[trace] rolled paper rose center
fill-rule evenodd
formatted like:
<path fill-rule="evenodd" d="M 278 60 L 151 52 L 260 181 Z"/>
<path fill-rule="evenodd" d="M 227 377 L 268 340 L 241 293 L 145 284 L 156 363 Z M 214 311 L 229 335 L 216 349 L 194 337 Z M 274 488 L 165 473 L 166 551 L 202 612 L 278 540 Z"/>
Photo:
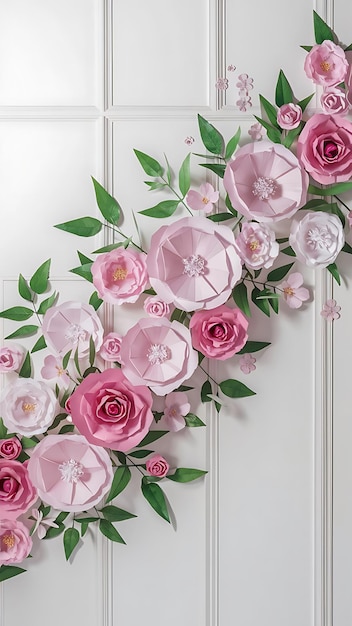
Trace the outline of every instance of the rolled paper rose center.
<path fill-rule="evenodd" d="M 337 146 L 335 142 L 330 141 L 326 141 L 325 143 L 324 141 L 324 156 L 328 158 L 329 159 L 333 159 L 337 156 L 339 151 Z"/>
<path fill-rule="evenodd" d="M 308 245 L 314 250 L 319 249 L 329 249 L 333 241 L 332 235 L 330 231 L 327 227 L 320 228 L 316 227 L 308 230 L 307 236 L 306 240 Z"/>
<path fill-rule="evenodd" d="M 168 347 L 163 344 L 151 344 L 146 356 L 147 356 L 149 362 L 153 365 L 157 364 L 160 365 L 166 360 L 170 358 L 169 350 Z"/>
<path fill-rule="evenodd" d="M 125 269 L 121 267 L 118 267 L 114 270 L 113 275 L 113 280 L 115 281 L 120 280 L 124 280 L 126 277 L 128 273 L 129 272 Z"/>
<path fill-rule="evenodd" d="M 71 458 L 70 460 L 63 463 L 58 466 L 58 469 L 61 474 L 61 480 L 72 483 L 77 483 L 81 478 L 84 472 L 82 464 L 78 462 Z"/>
<path fill-rule="evenodd" d="M 13 534 L 11 533 L 7 534 L 4 534 L 1 538 L 1 543 L 6 549 L 10 549 L 14 547 L 15 543 L 15 538 Z"/>
<path fill-rule="evenodd" d="M 272 178 L 264 177 L 258 177 L 253 183 L 252 187 L 252 191 L 253 195 L 257 196 L 261 200 L 267 200 L 273 196 L 277 187 L 276 183 Z"/>
<path fill-rule="evenodd" d="M 87 333 L 86 332 L 82 327 L 77 324 L 71 324 L 66 331 L 65 335 L 65 339 L 75 344 L 81 340 L 85 341 Z"/>
<path fill-rule="evenodd" d="M 8 494 L 14 491 L 15 483 L 14 479 L 10 478 L 6 478 L 2 481 L 0 481 L 0 491 L 1 491 Z"/>
<path fill-rule="evenodd" d="M 320 64 L 320 66 L 324 73 L 329 71 L 331 66 L 329 62 L 327 61 L 322 61 Z"/>
<path fill-rule="evenodd" d="M 191 255 L 188 257 L 183 259 L 184 269 L 183 273 L 190 277 L 196 277 L 200 275 L 204 274 L 205 260 L 199 255 Z"/>
<path fill-rule="evenodd" d="M 210 332 L 211 335 L 216 338 L 223 338 L 226 334 L 226 332 L 224 326 L 220 324 L 215 324 L 215 325 L 211 327 Z"/>

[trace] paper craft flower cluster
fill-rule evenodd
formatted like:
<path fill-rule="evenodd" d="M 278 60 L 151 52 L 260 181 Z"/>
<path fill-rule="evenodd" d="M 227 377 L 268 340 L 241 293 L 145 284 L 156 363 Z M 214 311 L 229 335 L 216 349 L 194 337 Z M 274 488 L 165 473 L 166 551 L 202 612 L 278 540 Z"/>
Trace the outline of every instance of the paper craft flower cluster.
<path fill-rule="evenodd" d="M 224 403 L 255 394 L 239 379 L 214 380 L 208 373 L 208 363 L 228 361 L 246 376 L 256 369 L 254 354 L 270 344 L 259 340 L 250 314 L 254 306 L 267 316 L 278 314 L 280 304 L 297 310 L 314 296 L 304 284 L 302 267 L 328 271 L 340 284 L 339 254 L 352 252 L 349 242 L 350 213 L 341 195 L 352 189 L 352 125 L 346 115 L 351 105 L 352 73 L 345 52 L 326 23 L 314 12 L 315 45 L 308 48 L 304 68 L 308 78 L 323 88 L 320 111 L 307 111 L 312 95 L 298 101 L 283 71 L 278 74 L 275 105 L 261 95 L 262 117 L 257 116 L 251 132 L 252 142 L 240 144 L 240 128 L 226 144 L 220 132 L 199 114 L 198 119 L 200 136 L 207 153 L 201 167 L 212 178 L 192 189 L 191 154 L 187 154 L 179 170 L 177 182 L 167 160 L 165 167 L 146 153 L 134 150 L 152 191 L 172 194 L 139 214 L 156 220 L 149 243 L 124 235 L 120 226 L 124 216 L 118 201 L 93 178 L 96 200 L 102 219 L 87 216 L 56 225 L 62 231 L 83 237 L 94 236 L 108 227 L 116 239 L 88 256 L 78 253 L 80 265 L 70 271 L 91 283 L 93 291 L 88 304 L 78 301 L 60 302 L 59 294 L 50 290 L 50 260 L 45 261 L 29 279 L 19 275 L 18 291 L 23 303 L 0 312 L 11 323 L 25 322 L 34 316 L 38 323 L 21 325 L 6 337 L 6 343 L 0 350 L 0 371 L 3 375 L 0 428 L 0 581 L 26 571 L 19 566 L 34 547 L 33 534 L 43 540 L 62 535 L 67 560 L 92 525 L 111 541 L 125 543 L 115 525 L 136 515 L 116 506 L 117 497 L 129 485 L 132 470 L 141 476 L 141 493 L 159 516 L 170 522 L 169 505 L 160 483 L 164 479 L 186 484 L 207 474 L 205 469 L 177 467 L 153 445 L 165 435 L 206 425 L 196 414 L 195 391 L 201 403 L 210 403 L 218 413 Z M 126 331 L 103 327 L 103 305 L 115 310 L 128 304 L 138 307 L 139 317 Z M 327 320 L 337 320 L 341 311 L 335 300 L 328 300 L 320 314 Z M 17 342 L 34 334 L 38 337 L 30 350 Z M 176 214 L 176 219 L 160 226 L 160 220 Z M 35 364 L 41 351 L 44 355 L 40 368 Z M 284 226 L 286 237 L 276 235 Z"/>

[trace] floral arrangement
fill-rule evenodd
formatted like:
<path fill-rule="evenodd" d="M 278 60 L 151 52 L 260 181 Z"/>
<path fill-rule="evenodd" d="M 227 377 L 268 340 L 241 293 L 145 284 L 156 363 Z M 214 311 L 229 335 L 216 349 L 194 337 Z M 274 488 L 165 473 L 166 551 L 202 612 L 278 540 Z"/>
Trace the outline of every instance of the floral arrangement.
<path fill-rule="evenodd" d="M 326 23 L 314 12 L 315 46 L 302 46 L 306 52 L 304 72 L 321 91 L 320 110 L 307 113 L 312 95 L 298 101 L 284 72 L 279 71 L 274 104 L 260 94 L 262 114 L 250 130 L 251 140 L 240 145 L 240 128 L 227 143 L 216 127 L 198 114 L 199 131 L 206 153 L 200 166 L 209 172 L 215 185 L 205 182 L 198 189 L 191 186 L 191 152 L 185 158 L 176 177 L 167 161 L 165 168 L 153 156 L 134 150 L 152 192 L 170 191 L 171 197 L 140 213 L 157 221 L 148 249 L 121 231 L 122 208 L 101 184 L 93 178 L 96 200 L 102 219 L 86 216 L 56 225 L 61 231 L 82 237 L 92 237 L 107 228 L 114 233 L 114 242 L 92 252 L 92 259 L 78 252 L 80 265 L 70 271 L 92 283 L 93 292 L 88 303 L 61 300 L 50 284 L 50 260 L 45 261 L 29 279 L 20 274 L 17 288 L 22 303 L 0 312 L 0 316 L 21 325 L 5 338 L 6 343 L 0 350 L 0 372 L 4 375 L 0 425 L 0 581 L 26 571 L 20 565 L 31 553 L 34 533 L 43 541 L 61 535 L 67 561 L 92 525 L 111 541 L 125 543 L 116 526 L 120 521 L 134 518 L 135 514 L 117 506 L 117 497 L 128 487 L 133 471 L 141 476 L 141 494 L 158 515 L 170 522 L 170 507 L 161 485 L 163 479 L 183 483 L 203 478 L 207 470 L 174 466 L 153 448 L 156 441 L 171 432 L 182 434 L 183 429 L 206 426 L 192 410 L 189 391 L 197 389 L 202 403 L 211 402 L 220 413 L 224 397 L 234 399 L 253 396 L 255 392 L 238 379 L 215 380 L 208 374 L 208 363 L 239 359 L 243 375 L 255 369 L 255 353 L 268 347 L 270 342 L 249 339 L 253 306 L 267 316 L 278 314 L 281 305 L 297 309 L 307 305 L 313 294 L 304 286 L 300 266 L 328 270 L 340 284 L 339 254 L 352 254 L 352 247 L 344 240 L 352 215 L 340 196 L 352 189 L 352 124 L 346 116 L 352 105 L 352 69 L 347 56 L 352 47 L 343 46 Z M 128 303 L 143 308 L 142 316 L 123 334 L 103 328 L 100 314 L 104 303 L 114 309 Z M 340 308 L 334 300 L 327 301 L 321 314 L 328 320 L 338 319 Z M 37 336 L 30 350 L 17 343 L 21 339 Z M 204 379 L 199 389 L 195 387 L 194 374 L 199 370 Z M 39 371 L 33 365 L 39 353 L 44 355 Z M 277 225 L 286 229 L 286 237 L 277 237 Z M 159 226 L 160 220 L 178 214 L 176 219 Z M 21 323 L 34 317 L 37 323 Z"/>

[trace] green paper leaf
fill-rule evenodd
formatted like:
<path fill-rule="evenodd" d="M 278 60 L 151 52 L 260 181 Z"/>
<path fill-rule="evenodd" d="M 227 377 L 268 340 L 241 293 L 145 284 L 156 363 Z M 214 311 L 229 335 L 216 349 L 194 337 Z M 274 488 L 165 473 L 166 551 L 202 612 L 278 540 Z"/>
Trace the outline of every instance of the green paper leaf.
<path fill-rule="evenodd" d="M 95 345 L 95 344 L 92 336 L 90 336 L 89 349 L 89 361 L 91 368 L 94 364 L 96 354 Z"/>
<path fill-rule="evenodd" d="M 228 397 L 233 398 L 241 398 L 256 395 L 255 392 L 250 389 L 244 384 L 237 380 L 231 379 L 227 379 L 219 384 L 220 390 L 221 388 L 222 393 Z"/>
<path fill-rule="evenodd" d="M 341 285 L 341 279 L 339 271 L 337 266 L 336 263 L 331 263 L 333 264 L 328 265 L 326 269 L 328 270 L 339 285 Z"/>
<path fill-rule="evenodd" d="M 231 220 L 229 219 L 234 219 L 234 216 L 230 213 L 222 212 L 224 213 L 217 213 L 210 215 L 207 216 L 207 218 L 216 223 Z"/>
<path fill-rule="evenodd" d="M 143 169 L 147 175 L 155 177 L 162 177 L 164 172 L 163 168 L 159 162 L 150 156 L 138 150 L 134 149 L 134 152 L 140 163 Z"/>
<path fill-rule="evenodd" d="M 301 45 L 300 47 L 305 50 L 305 51 L 310 52 L 310 50 L 311 50 L 313 46 L 309 46 Z"/>
<path fill-rule="evenodd" d="M 131 472 L 129 468 L 125 465 L 123 466 L 119 466 L 115 471 L 113 480 L 111 488 L 109 493 L 106 499 L 106 504 L 112 500 L 124 490 L 127 486 L 131 478 Z"/>
<path fill-rule="evenodd" d="M 118 248 L 124 246 L 124 242 L 119 242 L 111 244 L 102 247 L 98 249 L 93 251 L 93 254 L 98 254 L 102 253 L 109 252 Z"/>
<path fill-rule="evenodd" d="M 171 216 L 176 210 L 181 201 L 177 200 L 167 200 L 161 202 L 153 207 L 140 211 L 139 213 L 150 217 L 159 218 L 166 218 Z"/>
<path fill-rule="evenodd" d="M 229 211 L 236 217 L 238 216 L 238 212 L 234 209 L 232 205 L 229 197 L 227 193 L 225 199 L 225 204 Z"/>
<path fill-rule="evenodd" d="M 27 351 L 19 373 L 18 372 L 19 377 L 28 378 L 30 378 L 32 373 L 32 369 L 30 355 L 28 351 Z"/>
<path fill-rule="evenodd" d="M 343 182 L 333 185 L 322 188 L 311 185 L 308 186 L 308 193 L 320 196 L 331 196 L 346 192 L 352 190 L 352 181 L 346 181 L 348 182 Z"/>
<path fill-rule="evenodd" d="M 275 128 L 270 124 L 261 118 L 255 115 L 254 116 L 256 120 L 266 129 L 268 138 L 275 143 L 281 143 L 281 131 L 276 128 Z"/>
<path fill-rule="evenodd" d="M 279 129 L 279 126 L 277 122 L 277 110 L 275 106 L 273 105 L 261 95 L 259 95 L 260 102 L 262 107 L 266 114 L 271 125 Z"/>
<path fill-rule="evenodd" d="M 262 293 L 257 287 L 254 287 L 252 291 L 251 296 L 252 301 L 263 313 L 269 317 L 270 315 L 270 304 L 269 306 L 268 300 L 264 299 L 265 300 L 258 299 Z"/>
<path fill-rule="evenodd" d="M 213 172 L 221 178 L 223 178 L 225 173 L 226 165 L 220 164 L 199 164 L 200 166 L 205 168 L 208 169 Z"/>
<path fill-rule="evenodd" d="M 49 275 L 50 269 L 51 259 L 46 260 L 36 271 L 33 275 L 29 282 L 31 288 L 34 293 L 38 294 L 42 294 L 47 290 L 48 286 Z"/>
<path fill-rule="evenodd" d="M 280 70 L 276 86 L 275 97 L 276 105 L 280 108 L 283 104 L 294 103 L 294 97 L 292 89 L 289 83 L 287 78 L 282 70 Z"/>
<path fill-rule="evenodd" d="M 344 252 L 349 253 L 347 254 L 352 254 L 352 247 L 346 242 L 343 247 L 342 250 Z"/>
<path fill-rule="evenodd" d="M 50 307 L 52 307 L 55 302 L 56 299 L 58 294 L 55 291 L 50 297 L 42 301 L 39 307 L 38 312 L 39 314 L 44 315 Z"/>
<path fill-rule="evenodd" d="M 240 139 L 241 133 L 241 129 L 240 126 L 234 136 L 230 139 L 226 146 L 225 153 L 225 160 L 227 161 L 231 158 L 235 151 L 238 145 Z"/>
<path fill-rule="evenodd" d="M 329 40 L 334 41 L 335 39 L 333 32 L 323 19 L 319 16 L 317 12 L 313 10 L 313 14 L 314 30 L 316 43 L 319 44 L 323 43 L 324 40 Z"/>
<path fill-rule="evenodd" d="M 76 268 L 71 269 L 70 272 L 75 274 L 83 278 L 89 282 L 93 283 L 93 279 L 91 270 L 92 262 L 88 263 L 90 264 L 85 264 L 80 266 Z"/>
<path fill-rule="evenodd" d="M 38 329 L 38 325 L 26 325 L 21 327 L 6 337 L 4 338 L 6 339 L 10 339 L 20 337 L 30 336 L 36 333 Z"/>
<path fill-rule="evenodd" d="M 297 127 L 293 129 L 288 131 L 286 136 L 284 139 L 283 144 L 286 148 L 290 148 L 296 138 L 300 133 L 303 127 L 302 121 Z"/>
<path fill-rule="evenodd" d="M 282 280 L 288 273 L 294 264 L 295 263 L 291 263 L 284 266 L 275 269 L 270 272 L 269 273 L 267 277 L 267 281 L 272 282 L 276 282 Z"/>
<path fill-rule="evenodd" d="M 252 341 L 247 341 L 246 345 L 236 354 L 240 355 L 248 353 L 252 353 L 257 352 L 272 344 L 270 342 Z"/>
<path fill-rule="evenodd" d="M 281 250 L 281 252 L 289 256 L 291 256 L 295 257 L 296 255 L 296 254 L 292 248 L 293 247 L 289 246 Z"/>
<path fill-rule="evenodd" d="M 151 506 L 156 512 L 160 516 L 168 522 L 170 523 L 170 520 L 166 501 L 165 496 L 162 490 L 158 484 L 154 483 L 148 483 L 142 479 L 141 488 L 143 494 L 146 499 Z"/>
<path fill-rule="evenodd" d="M 155 181 L 144 181 L 144 182 L 148 187 L 149 185 L 149 191 L 152 191 L 162 189 L 166 187 L 167 187 L 167 183 L 162 183 Z"/>
<path fill-rule="evenodd" d="M 129 452 L 128 456 L 131 457 L 135 458 L 140 459 L 144 458 L 148 456 L 154 452 L 153 450 L 143 449 L 145 450 L 138 450 L 131 452 Z"/>
<path fill-rule="evenodd" d="M 23 436 L 21 438 L 21 444 L 23 449 L 25 449 L 32 448 L 36 446 L 38 442 L 38 439 L 35 437 L 31 437 L 31 438 Z"/>
<path fill-rule="evenodd" d="M 67 560 L 68 560 L 76 547 L 80 539 L 79 531 L 75 528 L 67 528 L 64 533 L 63 539 L 65 555 Z"/>
<path fill-rule="evenodd" d="M 197 469 L 189 468 L 177 468 L 174 474 L 168 475 L 165 477 L 175 482 L 184 483 L 190 482 L 195 480 L 203 476 L 209 472 Z"/>
<path fill-rule="evenodd" d="M 201 388 L 201 399 L 202 403 L 206 403 L 211 401 L 210 397 L 209 399 L 209 394 L 212 394 L 212 389 L 211 384 L 209 380 L 206 380 L 203 384 Z"/>
<path fill-rule="evenodd" d="M 186 195 L 190 188 L 190 183 L 191 179 L 190 174 L 190 160 L 191 154 L 189 153 L 185 158 L 181 166 L 179 173 L 179 188 L 183 197 Z"/>
<path fill-rule="evenodd" d="M 59 434 L 66 434 L 72 432 L 74 432 L 75 428 L 74 424 L 66 424 L 62 426 L 58 433 Z"/>
<path fill-rule="evenodd" d="M 104 536 L 106 536 L 109 540 L 122 544 L 126 544 L 119 532 L 116 529 L 111 522 L 105 519 L 101 519 L 99 523 L 99 529 Z"/>
<path fill-rule="evenodd" d="M 7 437 L 7 433 L 8 433 L 7 429 L 4 424 L 3 420 L 0 416 L 0 439 L 4 439 Z"/>
<path fill-rule="evenodd" d="M 222 154 L 224 145 L 224 140 L 220 132 L 210 123 L 200 115 L 198 113 L 198 122 L 200 134 L 204 145 L 207 150 L 213 154 L 219 155 Z"/>
<path fill-rule="evenodd" d="M 26 307 L 18 306 L 16 307 L 12 307 L 1 312 L 0 313 L 0 318 L 4 318 L 9 319 L 15 321 L 24 321 L 28 319 L 33 316 L 33 310 Z"/>
<path fill-rule="evenodd" d="M 2 582 L 18 575 L 27 571 L 27 570 L 24 569 L 16 566 L 10 565 L 1 565 L 0 568 L 0 582 Z"/>
<path fill-rule="evenodd" d="M 150 431 L 136 447 L 141 448 L 142 448 L 157 440 L 167 434 L 168 434 L 169 431 L 165 431 L 153 430 L 154 431 Z"/>
<path fill-rule="evenodd" d="M 18 281 L 18 289 L 20 296 L 24 299 L 28 301 L 33 302 L 33 295 L 31 291 L 25 278 L 20 273 Z"/>
<path fill-rule="evenodd" d="M 189 413 L 184 417 L 186 424 L 187 427 L 200 427 L 205 426 L 205 423 L 196 415 L 192 413 Z"/>
<path fill-rule="evenodd" d="M 303 113 L 315 94 L 314 93 L 312 94 L 311 94 L 297 103 L 301 108 L 302 110 Z"/>
<path fill-rule="evenodd" d="M 92 179 L 95 191 L 97 204 L 100 211 L 106 221 L 114 225 L 118 223 L 120 216 L 121 212 L 121 208 L 116 199 L 109 194 L 101 184 L 92 177 Z"/>
<path fill-rule="evenodd" d="M 243 312 L 246 316 L 250 317 L 251 313 L 248 301 L 247 288 L 243 281 L 235 286 L 232 292 L 232 296 L 236 304 Z"/>
<path fill-rule="evenodd" d="M 97 219 L 92 217 L 87 216 L 55 225 L 54 227 L 69 233 L 84 237 L 89 237 L 94 236 L 100 232 L 103 226 L 102 222 Z"/>
<path fill-rule="evenodd" d="M 103 304 L 103 300 L 99 297 L 97 291 L 93 292 L 89 300 L 89 304 L 97 311 L 102 304 Z"/>
<path fill-rule="evenodd" d="M 104 506 L 101 510 L 104 516 L 104 518 L 111 522 L 116 522 L 123 521 L 129 519 L 136 518 L 137 516 L 127 511 L 112 505 Z"/>

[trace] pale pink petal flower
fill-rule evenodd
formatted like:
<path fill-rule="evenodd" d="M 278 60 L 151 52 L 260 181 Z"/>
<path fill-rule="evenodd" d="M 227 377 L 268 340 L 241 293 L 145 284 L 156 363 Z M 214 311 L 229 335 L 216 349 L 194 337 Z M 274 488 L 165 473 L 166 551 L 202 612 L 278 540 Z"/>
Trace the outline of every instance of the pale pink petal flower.
<path fill-rule="evenodd" d="M 245 354 L 241 357 L 240 362 L 240 367 L 241 371 L 245 374 L 249 374 L 256 369 L 255 362 L 256 364 L 256 359 L 250 354 Z"/>
<path fill-rule="evenodd" d="M 340 318 L 340 315 L 341 307 L 337 305 L 336 300 L 332 299 L 330 299 L 326 301 L 326 302 L 323 306 L 322 310 L 321 311 L 321 315 L 328 321 L 332 321 Z"/>
<path fill-rule="evenodd" d="M 228 79 L 224 78 L 218 78 L 216 82 L 215 87 L 219 90 L 226 90 L 228 87 Z"/>
<path fill-rule="evenodd" d="M 39 539 L 43 539 L 47 533 L 48 527 L 58 528 L 58 524 L 54 521 L 57 516 L 57 514 L 50 516 L 48 516 L 43 519 L 43 513 L 37 509 L 32 509 L 31 515 L 35 518 L 35 523 L 33 528 L 31 532 L 32 536 L 36 532 Z"/>
<path fill-rule="evenodd" d="M 52 355 L 47 355 L 44 360 L 44 365 L 41 370 L 41 377 L 47 380 L 53 379 L 57 379 L 57 382 L 67 386 L 69 384 L 70 380 L 65 369 L 62 366 L 62 359 L 56 357 Z"/>
<path fill-rule="evenodd" d="M 187 145 L 192 145 L 194 143 L 195 139 L 191 136 L 187 136 L 184 141 Z"/>
<path fill-rule="evenodd" d="M 303 302 L 309 299 L 310 296 L 309 291 L 307 288 L 301 286 L 303 283 L 303 276 L 298 272 L 294 272 L 288 276 L 288 278 L 279 285 L 278 284 L 278 289 L 283 290 L 283 296 L 285 300 L 290 308 L 296 309 L 301 307 Z"/>
<path fill-rule="evenodd" d="M 235 85 L 241 90 L 248 91 L 253 89 L 253 78 L 250 78 L 247 73 L 243 73 L 238 76 L 238 81 Z"/>
<path fill-rule="evenodd" d="M 251 137 L 253 141 L 258 141 L 262 139 L 263 135 L 263 128 L 261 124 L 260 123 L 256 123 L 252 125 L 248 131 L 248 133 Z"/>
<path fill-rule="evenodd" d="M 235 71 L 236 70 L 236 66 L 232 64 L 230 64 L 229 66 L 228 64 L 227 70 L 231 72 Z"/>
<path fill-rule="evenodd" d="M 165 402 L 164 414 L 160 423 L 159 421 L 159 426 L 162 424 L 169 431 L 177 432 L 186 426 L 184 417 L 190 412 L 190 403 L 188 402 L 188 398 L 185 392 L 173 392 L 166 395 Z"/>
<path fill-rule="evenodd" d="M 187 203 L 191 209 L 196 210 L 202 211 L 208 213 L 212 211 L 215 203 L 219 200 L 219 191 L 215 191 L 213 186 L 209 183 L 205 183 L 200 185 L 199 192 L 191 190 L 187 193 L 186 200 Z"/>
<path fill-rule="evenodd" d="M 236 102 L 236 106 L 238 106 L 239 110 L 243 112 L 245 112 L 247 111 L 247 107 L 251 107 L 252 105 L 251 98 L 248 96 L 243 96 L 238 100 Z"/>

